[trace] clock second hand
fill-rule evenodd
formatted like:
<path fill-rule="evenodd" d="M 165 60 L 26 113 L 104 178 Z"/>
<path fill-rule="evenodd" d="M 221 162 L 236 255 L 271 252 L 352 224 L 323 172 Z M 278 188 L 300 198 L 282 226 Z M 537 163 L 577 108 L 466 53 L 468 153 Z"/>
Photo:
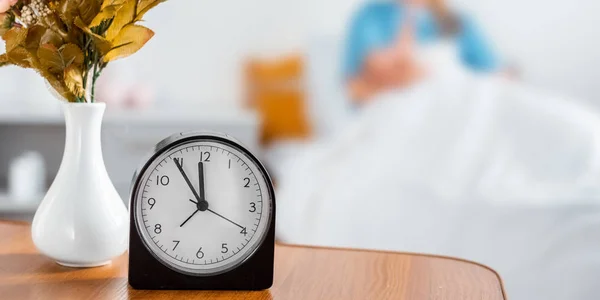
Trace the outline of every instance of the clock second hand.
<path fill-rule="evenodd" d="M 244 229 L 246 228 L 229 219 L 214 211 L 208 208 L 206 210 L 212 213 L 229 222 L 237 226 L 242 229 Z M 196 204 L 199 203 L 191 199 L 188 200 Z"/>

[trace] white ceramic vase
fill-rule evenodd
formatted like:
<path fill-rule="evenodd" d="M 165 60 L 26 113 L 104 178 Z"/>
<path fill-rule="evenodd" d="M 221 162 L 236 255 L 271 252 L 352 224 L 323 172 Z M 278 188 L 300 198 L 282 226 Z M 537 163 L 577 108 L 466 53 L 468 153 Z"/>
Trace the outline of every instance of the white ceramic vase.
<path fill-rule="evenodd" d="M 66 125 L 66 139 L 63 159 L 55 179 L 35 214 L 32 225 L 32 238 L 37 249 L 60 264 L 71 267 L 93 267 L 110 263 L 111 259 L 121 255 L 127 249 L 129 218 L 127 210 L 111 181 L 105 168 L 101 146 L 101 126 L 106 104 L 100 103 L 65 103 L 64 110 Z"/>

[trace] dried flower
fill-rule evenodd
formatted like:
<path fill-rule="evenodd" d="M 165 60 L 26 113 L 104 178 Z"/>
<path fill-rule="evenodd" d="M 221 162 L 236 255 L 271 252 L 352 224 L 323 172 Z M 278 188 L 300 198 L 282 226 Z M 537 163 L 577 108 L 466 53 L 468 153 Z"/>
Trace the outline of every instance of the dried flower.
<path fill-rule="evenodd" d="M 0 0 L 0 8 L 13 6 L 9 13 L 0 14 L 0 32 L 6 41 L 6 54 L 0 54 L 0 66 L 11 64 L 26 68 L 35 69 L 60 96 L 72 102 L 94 102 L 94 88 L 96 81 L 109 62 L 131 55 L 141 49 L 154 33 L 149 29 L 137 24 L 148 11 L 165 0 L 21 0 Z"/>
<path fill-rule="evenodd" d="M 20 20 L 28 27 L 33 25 L 38 22 L 37 21 L 37 17 L 34 12 L 33 9 L 28 6 L 24 6 L 21 10 L 21 15 Z"/>

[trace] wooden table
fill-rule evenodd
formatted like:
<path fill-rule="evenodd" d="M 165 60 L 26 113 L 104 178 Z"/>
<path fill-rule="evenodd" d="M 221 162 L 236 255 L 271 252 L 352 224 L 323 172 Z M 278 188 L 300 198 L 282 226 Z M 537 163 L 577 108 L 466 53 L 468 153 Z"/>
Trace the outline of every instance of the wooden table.
<path fill-rule="evenodd" d="M 29 224 L 0 222 L 0 299 L 202 299 L 395 299 L 418 300 L 422 299 L 493 300 L 505 299 L 502 283 L 497 273 L 487 267 L 466 261 L 448 258 L 414 254 L 276 245 L 275 280 L 273 287 L 269 290 L 254 292 L 180 291 L 143 291 L 130 289 L 127 282 L 127 256 L 123 255 L 108 266 L 86 269 L 74 269 L 60 266 L 37 252 L 31 241 Z"/>

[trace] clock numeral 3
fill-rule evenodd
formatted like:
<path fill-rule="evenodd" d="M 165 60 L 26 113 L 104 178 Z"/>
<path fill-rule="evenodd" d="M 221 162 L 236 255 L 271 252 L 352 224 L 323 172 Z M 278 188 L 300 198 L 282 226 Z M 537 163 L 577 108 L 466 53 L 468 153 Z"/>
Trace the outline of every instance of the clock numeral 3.
<path fill-rule="evenodd" d="M 156 200 L 153 198 L 149 198 L 147 202 L 148 202 L 148 204 L 150 207 L 151 210 L 156 203 Z"/>
<path fill-rule="evenodd" d="M 157 180 L 156 178 L 157 184 L 158 185 L 167 186 L 169 184 L 170 180 L 168 176 L 158 176 L 157 174 Z"/>
<path fill-rule="evenodd" d="M 251 202 L 250 204 L 251 208 L 250 208 L 249 212 L 256 212 L 256 204 L 255 202 Z"/>
<path fill-rule="evenodd" d="M 244 178 L 245 185 L 244 186 L 245 188 L 249 188 L 250 180 L 247 176 L 246 178 Z"/>
<path fill-rule="evenodd" d="M 161 224 L 156 224 L 154 228 L 155 235 L 156 234 L 160 234 L 162 231 Z"/>
<path fill-rule="evenodd" d="M 175 245 L 172 250 L 175 250 L 179 244 L 181 242 L 178 240 L 174 240 L 172 241 L 176 244 Z"/>
<path fill-rule="evenodd" d="M 210 162 L 210 152 L 206 152 L 208 151 L 204 152 L 201 152 L 200 155 L 200 161 L 205 162 Z"/>
<path fill-rule="evenodd" d="M 196 257 L 200 259 L 202 259 L 204 257 L 204 253 L 202 252 L 202 248 L 201 246 L 196 254 Z"/>
<path fill-rule="evenodd" d="M 227 253 L 229 249 L 227 247 L 227 243 L 223 243 L 222 246 L 221 254 L 222 253 L 224 254 Z"/>

